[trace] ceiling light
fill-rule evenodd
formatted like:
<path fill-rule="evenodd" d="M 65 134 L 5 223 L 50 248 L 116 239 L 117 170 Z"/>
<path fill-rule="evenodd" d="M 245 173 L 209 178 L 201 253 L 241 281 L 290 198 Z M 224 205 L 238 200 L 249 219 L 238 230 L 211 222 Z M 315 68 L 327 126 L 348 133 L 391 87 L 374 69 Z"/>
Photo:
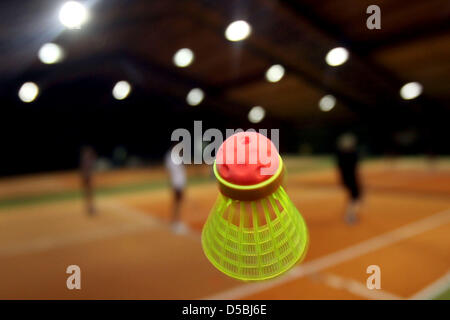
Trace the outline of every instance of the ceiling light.
<path fill-rule="evenodd" d="M 27 103 L 31 102 L 35 100 L 39 92 L 39 88 L 36 83 L 31 82 L 27 82 L 23 84 L 19 90 L 18 95 L 21 100 L 26 103 Z"/>
<path fill-rule="evenodd" d="M 204 98 L 204 93 L 201 89 L 197 88 L 193 88 L 195 89 L 190 90 L 186 98 L 187 103 L 192 106 L 195 106 L 201 103 Z"/>
<path fill-rule="evenodd" d="M 320 99 L 319 103 L 319 107 L 321 111 L 327 112 L 331 110 L 335 107 L 336 102 L 336 98 L 332 95 L 326 95 Z"/>
<path fill-rule="evenodd" d="M 415 98 L 419 96 L 422 92 L 423 88 L 421 84 L 417 82 L 412 82 L 405 84 L 400 90 L 400 94 L 402 98 L 406 100 L 410 100 Z"/>
<path fill-rule="evenodd" d="M 258 123 L 262 121 L 264 119 L 265 115 L 265 109 L 260 106 L 255 106 L 249 111 L 248 116 L 248 118 L 250 122 L 254 123 Z"/>
<path fill-rule="evenodd" d="M 42 62 L 46 64 L 51 64 L 59 62 L 63 57 L 63 52 L 62 48 L 58 45 L 53 43 L 45 43 L 40 49 L 38 53 L 38 56 L 41 61 Z"/>
<path fill-rule="evenodd" d="M 86 22 L 88 18 L 88 12 L 85 6 L 79 2 L 75 1 L 69 1 L 64 3 L 61 8 L 59 14 L 59 19 L 62 24 L 66 27 L 70 29 L 80 29 L 82 24 Z"/>
<path fill-rule="evenodd" d="M 115 85 L 112 92 L 114 98 L 118 100 L 122 100 L 126 98 L 129 94 L 131 91 L 131 85 L 126 81 L 120 81 L 115 84 Z"/>
<path fill-rule="evenodd" d="M 190 65 L 193 61 L 194 59 L 194 55 L 193 51 L 188 48 L 182 48 L 177 51 L 173 57 L 173 61 L 176 66 L 181 67 L 186 67 Z"/>
<path fill-rule="evenodd" d="M 245 21 L 241 20 L 239 20 L 231 23 L 226 29 L 225 33 L 225 37 L 230 41 L 239 41 L 243 40 L 249 36 L 251 32 L 251 28 L 249 24 Z"/>
<path fill-rule="evenodd" d="M 272 65 L 266 72 L 265 76 L 268 82 L 277 82 L 281 80 L 283 78 L 285 71 L 284 67 L 282 65 L 276 64 L 277 65 Z"/>
<path fill-rule="evenodd" d="M 349 54 L 348 50 L 342 47 L 338 47 L 331 50 L 327 53 L 326 58 L 325 58 L 328 65 L 333 66 L 337 66 L 341 65 L 347 61 Z"/>

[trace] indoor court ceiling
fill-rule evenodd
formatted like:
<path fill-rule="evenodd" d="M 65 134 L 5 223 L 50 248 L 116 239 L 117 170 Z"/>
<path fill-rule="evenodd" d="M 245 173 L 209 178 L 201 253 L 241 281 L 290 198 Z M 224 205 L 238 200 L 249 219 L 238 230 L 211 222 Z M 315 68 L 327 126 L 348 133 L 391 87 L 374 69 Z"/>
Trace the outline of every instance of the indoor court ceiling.
<path fill-rule="evenodd" d="M 405 106 L 418 112 L 427 108 L 448 108 L 450 100 L 450 2 L 446 0 L 336 1 L 326 0 L 284 1 L 263 0 L 237 1 L 195 0 L 133 1 L 87 1 L 92 17 L 83 29 L 75 31 L 65 30 L 58 24 L 57 15 L 61 1 L 45 0 L 41 1 L 2 1 L 0 5 L 0 82 L 5 83 L 34 80 L 48 87 L 88 75 L 117 79 L 128 77 L 134 85 L 171 97 L 183 104 L 187 92 L 193 87 L 201 87 L 206 93 L 205 106 L 213 105 L 226 111 L 246 114 L 253 105 L 263 105 L 269 115 L 300 125 L 314 119 L 324 121 L 345 121 L 355 116 L 366 117 L 385 111 L 402 110 Z M 60 65 L 42 65 L 35 54 L 42 44 L 50 41 L 60 44 L 68 54 Z M 230 22 L 241 19 L 248 21 L 252 27 L 252 35 L 244 41 L 235 43 L 225 40 L 224 31 Z M 343 46 L 350 50 L 350 58 L 344 65 L 334 68 L 327 65 L 324 58 L 328 51 L 336 46 Z M 414 101 L 402 101 L 399 95 L 400 86 L 409 81 L 418 81 L 424 85 L 424 94 Z M 195 54 L 195 62 L 187 68 L 176 68 L 171 61 L 174 53 L 182 47 L 191 48 Z M 367 30 L 366 25 L 366 7 L 372 4 L 380 5 L 382 15 L 381 30 Z M 286 69 L 286 76 L 279 83 L 268 83 L 264 77 L 265 71 L 273 64 L 282 64 Z M 319 99 L 326 94 L 333 94 L 338 100 L 337 107 L 328 113 L 320 112 L 317 106 Z"/>

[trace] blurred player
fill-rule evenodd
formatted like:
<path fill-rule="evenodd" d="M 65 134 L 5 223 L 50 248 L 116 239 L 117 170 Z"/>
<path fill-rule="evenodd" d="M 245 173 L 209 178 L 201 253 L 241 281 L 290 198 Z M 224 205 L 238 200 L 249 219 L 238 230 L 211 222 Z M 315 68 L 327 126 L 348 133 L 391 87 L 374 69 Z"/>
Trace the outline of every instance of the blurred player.
<path fill-rule="evenodd" d="M 344 219 L 348 224 L 352 224 L 356 222 L 361 203 L 361 190 L 358 175 L 358 156 L 356 148 L 357 142 L 356 136 L 350 133 L 339 136 L 337 143 L 337 163 L 342 183 L 349 193 L 350 197 L 350 201 L 347 207 Z"/>
<path fill-rule="evenodd" d="M 95 214 L 95 210 L 93 196 L 93 175 L 97 156 L 93 148 L 89 146 L 86 146 L 81 149 L 80 164 L 80 170 L 84 195 L 86 203 L 86 208 L 89 215 L 92 216 Z"/>
<path fill-rule="evenodd" d="M 174 202 L 171 222 L 172 228 L 175 233 L 186 233 L 188 230 L 187 226 L 180 221 L 180 209 L 183 198 L 186 181 L 186 175 L 185 168 L 183 163 L 177 163 L 179 159 L 173 159 L 177 155 L 172 156 L 172 147 L 166 154 L 164 160 L 165 162 L 165 166 L 169 174 L 171 187 L 173 192 L 174 198 Z"/>

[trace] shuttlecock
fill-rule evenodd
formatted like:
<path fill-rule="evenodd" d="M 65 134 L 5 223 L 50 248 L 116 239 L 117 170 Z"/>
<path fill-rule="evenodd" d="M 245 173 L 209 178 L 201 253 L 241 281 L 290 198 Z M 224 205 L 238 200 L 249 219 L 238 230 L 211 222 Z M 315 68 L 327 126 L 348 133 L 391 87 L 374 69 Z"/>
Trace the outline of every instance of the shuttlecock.
<path fill-rule="evenodd" d="M 219 184 L 220 194 L 203 228 L 202 235 L 202 244 L 205 255 L 216 268 L 230 277 L 248 281 L 269 279 L 280 275 L 290 269 L 304 257 L 308 246 L 308 230 L 302 217 L 289 198 L 281 184 L 284 172 L 283 162 L 272 142 L 264 136 L 255 132 L 240 132 L 228 138 L 218 150 L 214 167 L 214 172 Z"/>

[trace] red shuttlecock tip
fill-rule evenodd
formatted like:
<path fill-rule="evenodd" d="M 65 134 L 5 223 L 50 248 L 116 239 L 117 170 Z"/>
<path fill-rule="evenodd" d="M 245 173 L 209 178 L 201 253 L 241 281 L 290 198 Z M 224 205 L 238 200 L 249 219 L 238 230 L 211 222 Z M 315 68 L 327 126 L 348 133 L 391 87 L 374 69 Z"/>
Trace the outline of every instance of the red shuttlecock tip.
<path fill-rule="evenodd" d="M 272 141 L 260 133 L 254 132 L 239 132 L 226 139 L 218 150 L 216 158 L 216 167 L 218 172 L 223 179 L 231 183 L 239 185 L 252 185 L 257 184 L 266 180 L 273 176 L 277 170 L 279 165 L 279 153 Z"/>

